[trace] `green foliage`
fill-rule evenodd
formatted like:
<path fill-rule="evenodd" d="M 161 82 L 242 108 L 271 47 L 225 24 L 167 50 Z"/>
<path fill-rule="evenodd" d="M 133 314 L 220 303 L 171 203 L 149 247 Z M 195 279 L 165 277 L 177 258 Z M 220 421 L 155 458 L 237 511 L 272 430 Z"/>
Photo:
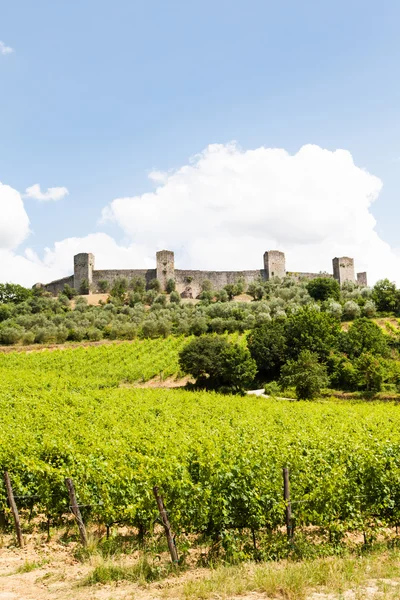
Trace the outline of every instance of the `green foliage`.
<path fill-rule="evenodd" d="M 365 352 L 356 359 L 355 363 L 355 367 L 358 379 L 358 384 L 360 388 L 367 391 L 378 392 L 382 389 L 384 370 L 381 357 L 372 356 L 372 354 Z"/>
<path fill-rule="evenodd" d="M 228 284 L 224 286 L 224 289 L 228 297 L 228 301 L 232 301 L 235 295 L 236 291 L 236 286 L 233 284 Z"/>
<path fill-rule="evenodd" d="M 98 289 L 100 293 L 105 293 L 109 291 L 110 285 L 108 281 L 106 280 L 101 280 L 99 281 L 98 282 Z"/>
<path fill-rule="evenodd" d="M 318 355 L 319 359 L 326 360 L 332 349 L 336 348 L 340 330 L 340 326 L 337 320 L 329 314 L 320 311 L 313 307 L 305 307 L 300 310 L 288 318 L 285 323 L 285 334 L 288 341 L 288 347 L 287 354 L 290 358 L 297 359 L 302 350 L 309 350 Z"/>
<path fill-rule="evenodd" d="M 82 295 L 88 295 L 90 290 L 88 281 L 85 279 L 83 279 L 80 284 L 79 289 L 79 293 Z"/>
<path fill-rule="evenodd" d="M 287 348 L 287 344 L 284 324 L 280 321 L 269 321 L 253 329 L 248 336 L 247 341 L 250 352 L 257 365 L 260 376 L 266 380 L 271 380 L 279 377 L 280 370 L 286 359 Z"/>
<path fill-rule="evenodd" d="M 365 317 L 355 320 L 346 333 L 343 330 L 340 334 L 340 339 L 339 346 L 342 352 L 346 353 L 351 359 L 357 357 L 366 352 L 384 356 L 388 356 L 388 348 L 387 337 L 379 326 Z"/>
<path fill-rule="evenodd" d="M 253 297 L 254 300 L 260 300 L 263 298 L 264 294 L 264 288 L 261 282 L 253 282 L 249 284 L 247 291 L 248 294 Z"/>
<path fill-rule="evenodd" d="M 171 278 L 172 279 L 168 279 L 166 286 L 166 292 L 169 294 L 174 291 L 176 287 L 175 280 Z"/>
<path fill-rule="evenodd" d="M 188 339 L 171 337 L 94 347 L 26 353 L 14 352 L 0 355 L 0 468 L 9 470 L 16 496 L 37 496 L 32 517 L 45 514 L 55 519 L 70 513 L 64 479 L 68 476 L 73 478 L 80 505 L 91 505 L 84 518 L 100 524 L 123 521 L 127 526 L 151 530 L 158 516 L 152 492 L 155 482 L 161 488 L 174 532 L 206 533 L 234 550 L 233 528 L 269 529 L 271 537 L 267 550 L 272 558 L 280 539 L 284 512 L 282 493 L 282 464 L 290 467 L 293 516 L 297 527 L 319 528 L 336 541 L 347 532 L 361 532 L 398 523 L 400 516 L 400 414 L 396 404 L 318 402 L 298 403 L 247 396 L 222 396 L 214 392 L 174 390 L 138 389 L 131 384 L 158 376 L 171 377 L 179 371 L 178 354 Z M 7 506 L 4 486 L 0 486 L 0 510 Z M 109 580 L 108 573 L 94 578 Z M 21 509 L 30 507 L 19 500 Z"/>
<path fill-rule="evenodd" d="M 378 311 L 385 312 L 395 312 L 398 308 L 399 301 L 395 283 L 390 281 L 389 279 L 384 279 L 377 282 L 373 288 L 372 297 L 376 305 Z"/>
<path fill-rule="evenodd" d="M 64 295 L 70 300 L 76 296 L 77 295 L 77 291 L 76 289 L 67 284 L 65 284 L 63 288 L 62 294 Z"/>
<path fill-rule="evenodd" d="M 127 279 L 122 277 L 121 278 L 117 278 L 114 282 L 110 292 L 111 296 L 116 298 L 122 301 L 123 300 L 125 299 L 126 294 L 128 290 L 129 283 Z"/>
<path fill-rule="evenodd" d="M 338 300 L 340 299 L 340 288 L 339 284 L 335 279 L 326 277 L 319 277 L 310 281 L 307 285 L 307 290 L 311 297 L 315 300 L 323 302 L 329 299 Z"/>
<path fill-rule="evenodd" d="M 146 289 L 146 282 L 144 277 L 138 276 L 134 276 L 136 277 L 133 277 L 129 284 L 129 288 L 135 292 L 141 295 L 143 295 Z"/>
<path fill-rule="evenodd" d="M 205 335 L 197 338 L 188 343 L 181 351 L 179 357 L 179 364 L 182 371 L 195 377 L 197 386 L 212 389 L 222 389 L 242 393 L 253 380 L 256 373 L 256 365 L 247 348 L 238 344 L 231 343 L 223 336 L 209 336 Z"/>
<path fill-rule="evenodd" d="M 296 360 L 290 360 L 282 367 L 280 380 L 282 388 L 295 387 L 297 400 L 309 399 L 313 399 L 317 397 L 322 388 L 326 387 L 329 381 L 326 367 L 318 362 L 318 355 L 307 350 L 302 350 Z"/>
<path fill-rule="evenodd" d="M 360 306 L 354 301 L 353 300 L 349 300 L 344 304 L 343 309 L 343 315 L 345 319 L 352 320 L 360 316 L 361 312 Z"/>
<path fill-rule="evenodd" d="M 7 303 L 18 304 L 25 301 L 32 296 L 32 291 L 18 284 L 6 283 L 0 283 L 0 304 Z"/>
<path fill-rule="evenodd" d="M 160 292 L 161 290 L 161 285 L 159 280 L 157 279 L 153 279 L 149 282 L 148 286 L 149 290 L 152 290 L 156 292 Z"/>
<path fill-rule="evenodd" d="M 181 299 L 179 293 L 174 290 L 170 294 L 170 303 L 176 304 L 180 304 Z"/>

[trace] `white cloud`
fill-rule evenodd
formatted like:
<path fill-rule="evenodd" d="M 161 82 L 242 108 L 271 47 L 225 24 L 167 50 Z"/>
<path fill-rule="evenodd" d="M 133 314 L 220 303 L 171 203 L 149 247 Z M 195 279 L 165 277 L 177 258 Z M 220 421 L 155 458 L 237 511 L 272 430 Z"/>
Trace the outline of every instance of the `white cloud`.
<path fill-rule="evenodd" d="M 46 192 L 42 192 L 39 184 L 35 184 L 25 189 L 25 193 L 26 197 L 32 198 L 40 201 L 41 202 L 53 201 L 57 201 L 62 199 L 70 193 L 66 187 L 52 187 L 48 188 Z"/>
<path fill-rule="evenodd" d="M 5 43 L 0 40 L 0 54 L 3 55 L 7 55 L 12 53 L 15 51 L 11 47 L 6 45 Z"/>
<path fill-rule="evenodd" d="M 17 247 L 29 235 L 29 219 L 24 207 L 20 194 L 14 189 L 7 185 L 3 185 L 0 181 L 0 250 L 10 250 Z"/>
<path fill-rule="evenodd" d="M 0 227 L 0 280 L 15 280 L 27 285 L 39 281 L 45 282 L 72 273 L 73 254 L 80 252 L 95 253 L 97 269 L 155 267 L 155 251 L 163 248 L 175 250 L 177 267 L 205 269 L 261 269 L 264 250 L 279 249 L 286 252 L 288 270 L 317 272 L 331 269 L 333 256 L 354 256 L 357 271 L 367 270 L 372 283 L 380 278 L 388 277 L 400 283 L 400 256 L 375 232 L 375 220 L 370 210 L 382 187 L 381 180 L 354 164 L 351 154 L 345 150 L 330 151 L 311 145 L 304 146 L 294 156 L 281 149 L 260 148 L 244 151 L 234 144 L 210 146 L 178 170 L 166 173 L 152 172 L 149 179 L 157 184 L 156 190 L 142 195 L 115 199 L 102 210 L 102 222 L 112 221 L 121 228 L 125 240 L 123 246 L 104 233 L 95 233 L 82 238 L 71 238 L 55 243 L 53 248 L 45 250 L 42 259 L 29 249 L 22 255 L 13 252 L 17 238 L 22 241 L 28 232 L 28 220 L 18 193 L 13 190 L 16 205 L 22 207 L 13 241 L 1 244 L 10 227 Z"/>

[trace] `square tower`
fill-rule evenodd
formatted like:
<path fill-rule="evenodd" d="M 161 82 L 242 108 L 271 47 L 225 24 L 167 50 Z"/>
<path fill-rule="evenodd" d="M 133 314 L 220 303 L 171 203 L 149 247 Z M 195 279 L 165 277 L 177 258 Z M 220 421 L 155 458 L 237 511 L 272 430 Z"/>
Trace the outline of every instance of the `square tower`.
<path fill-rule="evenodd" d="M 93 279 L 93 274 L 95 259 L 94 255 L 91 253 L 81 253 L 74 256 L 74 287 L 79 293 L 82 283 L 87 283 L 89 294 L 92 285 Z"/>
<path fill-rule="evenodd" d="M 368 285 L 367 276 L 367 272 L 360 272 L 362 273 L 357 273 L 357 282 L 359 286 L 367 287 Z"/>
<path fill-rule="evenodd" d="M 341 257 L 339 258 L 335 257 L 332 262 L 333 264 L 333 276 L 339 283 L 341 285 L 346 281 L 355 282 L 354 259 L 347 257 Z"/>
<path fill-rule="evenodd" d="M 160 282 L 162 290 L 166 291 L 166 285 L 169 279 L 175 279 L 174 260 L 174 252 L 166 250 L 163 250 L 156 253 L 157 274 L 157 278 Z"/>
<path fill-rule="evenodd" d="M 266 275 L 266 280 L 270 279 L 274 277 L 284 278 L 286 276 L 285 255 L 284 253 L 276 250 L 272 250 L 264 253 L 264 267 Z"/>

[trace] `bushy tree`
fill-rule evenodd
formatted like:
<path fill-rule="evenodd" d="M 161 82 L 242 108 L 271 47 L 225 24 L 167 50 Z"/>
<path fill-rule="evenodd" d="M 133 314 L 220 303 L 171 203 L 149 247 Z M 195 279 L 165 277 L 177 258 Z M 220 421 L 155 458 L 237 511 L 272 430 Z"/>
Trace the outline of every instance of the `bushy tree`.
<path fill-rule="evenodd" d="M 127 293 L 128 287 L 128 281 L 125 277 L 120 277 L 114 280 L 114 282 L 110 292 L 112 297 L 116 298 L 122 302 L 125 298 Z"/>
<path fill-rule="evenodd" d="M 98 289 L 100 293 L 105 293 L 109 290 L 110 286 L 108 281 L 106 280 L 101 280 L 99 281 L 98 282 Z"/>
<path fill-rule="evenodd" d="M 134 276 L 131 280 L 129 284 L 130 289 L 137 293 L 141 295 L 143 295 L 146 289 L 146 282 L 144 277 L 138 276 Z"/>
<path fill-rule="evenodd" d="M 181 299 L 179 294 L 177 291 L 173 290 L 170 294 L 170 303 L 178 305 L 179 304 L 180 304 Z"/>
<path fill-rule="evenodd" d="M 393 312 L 397 310 L 398 306 L 398 296 L 395 283 L 390 281 L 389 279 L 384 279 L 377 282 L 373 288 L 372 297 L 376 305 L 378 311 L 385 312 Z"/>
<path fill-rule="evenodd" d="M 282 368 L 280 382 L 283 389 L 290 387 L 295 387 L 296 395 L 298 400 L 312 399 L 318 396 L 322 388 L 326 387 L 329 383 L 329 379 L 327 375 L 327 370 L 325 366 L 319 363 L 317 354 L 313 353 L 308 350 L 302 350 L 296 360 L 290 360 Z"/>
<path fill-rule="evenodd" d="M 76 296 L 77 294 L 77 290 L 69 285 L 65 283 L 62 292 L 63 296 L 64 295 L 70 300 Z"/>
<path fill-rule="evenodd" d="M 339 284 L 335 279 L 326 277 L 319 277 L 310 281 L 307 285 L 307 290 L 309 294 L 314 300 L 323 302 L 329 299 L 338 300 L 340 299 L 340 288 Z"/>
<path fill-rule="evenodd" d="M 368 352 L 365 352 L 359 356 L 354 363 L 358 379 L 358 384 L 361 389 L 373 392 L 379 392 L 382 387 L 384 372 L 384 368 L 382 362 L 382 358 L 374 355 Z"/>
<path fill-rule="evenodd" d="M 161 290 L 161 285 L 159 280 L 157 279 L 153 279 L 149 282 L 148 286 L 149 290 L 153 290 L 157 292 L 160 292 Z"/>
<path fill-rule="evenodd" d="M 365 303 L 362 309 L 362 312 L 366 317 L 371 318 L 375 316 L 377 311 L 374 301 L 369 299 Z"/>
<path fill-rule="evenodd" d="M 166 286 L 166 292 L 169 294 L 174 291 L 176 287 L 175 280 L 171 278 L 169 279 L 168 280 Z"/>
<path fill-rule="evenodd" d="M 80 284 L 79 289 L 79 293 L 82 295 L 88 295 L 90 290 L 88 281 L 85 279 L 83 279 Z"/>
<path fill-rule="evenodd" d="M 260 376 L 268 381 L 279 378 L 280 370 L 286 359 L 287 343 L 284 324 L 279 321 L 268 321 L 261 325 L 256 327 L 249 333 L 247 342 L 249 350 L 253 359 L 255 360 Z"/>
<path fill-rule="evenodd" d="M 260 300 L 263 298 L 264 294 L 264 288 L 261 282 L 253 282 L 249 284 L 247 291 L 248 294 L 253 297 L 253 300 Z"/>
<path fill-rule="evenodd" d="M 318 311 L 313 307 L 306 306 L 286 319 L 285 324 L 285 334 L 287 342 L 287 353 L 290 358 L 297 359 L 302 350 L 309 350 L 317 355 L 322 361 L 327 359 L 332 349 L 336 348 L 340 329 L 340 325 L 336 319 L 327 313 Z"/>
<path fill-rule="evenodd" d="M 344 318 L 352 320 L 360 316 L 361 312 L 361 309 L 359 305 L 355 302 L 351 300 L 350 300 L 346 302 L 345 303 L 343 307 L 343 314 Z"/>
<path fill-rule="evenodd" d="M 18 284 L 6 283 L 0 283 L 0 303 L 7 303 L 18 304 L 23 302 L 32 297 L 32 291 Z"/>
<path fill-rule="evenodd" d="M 341 332 L 340 337 L 339 346 L 342 352 L 346 353 L 351 359 L 359 357 L 362 353 L 371 353 L 377 355 L 388 356 L 388 348 L 387 337 L 379 326 L 374 322 L 365 317 L 361 317 L 355 321 L 349 328 L 347 332 Z"/>
<path fill-rule="evenodd" d="M 236 292 L 236 288 L 234 284 L 228 284 L 224 286 L 224 289 L 228 297 L 229 301 L 232 301 L 234 297 Z"/>
<path fill-rule="evenodd" d="M 250 385 L 256 373 L 256 365 L 247 348 L 229 342 L 225 337 L 204 335 L 189 342 L 181 351 L 179 357 L 179 363 L 182 371 L 191 375 L 196 379 L 196 385 L 210 389 L 220 389 L 233 391 L 242 394 L 246 386 Z"/>

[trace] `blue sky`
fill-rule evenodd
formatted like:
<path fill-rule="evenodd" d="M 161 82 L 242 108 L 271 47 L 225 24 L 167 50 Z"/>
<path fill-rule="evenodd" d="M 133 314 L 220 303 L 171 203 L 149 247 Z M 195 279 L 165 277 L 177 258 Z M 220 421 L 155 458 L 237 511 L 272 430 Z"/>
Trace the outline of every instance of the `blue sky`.
<path fill-rule="evenodd" d="M 32 198 L 23 198 L 24 208 L 30 219 L 30 232 L 20 244 L 6 251 L 13 257 L 23 254 L 28 247 L 43 261 L 45 248 L 63 240 L 104 232 L 125 248 L 137 242 L 130 229 L 124 229 L 116 218 L 100 223 L 101 211 L 117 197 L 139 197 L 156 189 L 147 176 L 152 170 L 172 172 L 188 164 L 189 159 L 212 144 L 226 144 L 235 139 L 243 151 L 260 148 L 283 148 L 292 155 L 307 143 L 333 151 L 341 147 L 351 153 L 355 164 L 381 179 L 384 187 L 370 209 L 377 221 L 374 231 L 396 251 L 398 236 L 400 165 L 400 80 L 398 76 L 400 57 L 400 4 L 394 1 L 320 1 L 216 0 L 190 1 L 80 0 L 15 0 L 11 3 L 0 1 L 0 40 L 14 51 L 0 56 L 0 181 L 23 195 L 27 187 L 38 183 L 43 191 L 50 187 L 67 187 L 70 195 L 56 202 L 40 202 Z M 275 239 L 265 238 L 265 246 L 280 240 L 278 233 Z M 151 242 L 155 245 L 164 241 L 159 233 Z M 182 248 L 186 242 L 176 238 L 176 249 Z M 194 261 L 199 258 L 193 250 L 186 253 Z M 57 273 L 65 268 L 52 263 L 52 267 Z M 132 255 L 138 260 L 142 253 L 136 248 Z M 359 214 L 351 210 L 348 219 Z"/>

